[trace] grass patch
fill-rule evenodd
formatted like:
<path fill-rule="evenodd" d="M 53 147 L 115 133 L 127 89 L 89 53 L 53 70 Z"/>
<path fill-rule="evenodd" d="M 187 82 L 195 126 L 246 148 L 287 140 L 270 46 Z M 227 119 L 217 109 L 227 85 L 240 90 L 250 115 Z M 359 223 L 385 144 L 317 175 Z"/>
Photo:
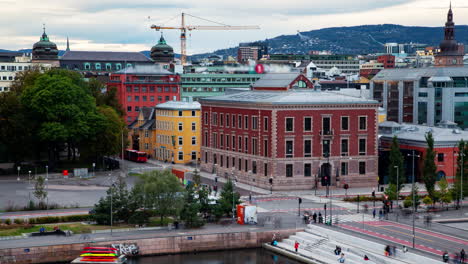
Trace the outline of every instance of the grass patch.
<path fill-rule="evenodd" d="M 100 225 L 87 225 L 79 223 L 68 223 L 70 224 L 47 225 L 38 225 L 26 227 L 21 227 L 13 228 L 5 230 L 0 230 L 0 236 L 17 236 L 21 235 L 25 233 L 39 232 L 40 228 L 43 227 L 48 231 L 53 231 L 55 226 L 58 226 L 62 230 L 69 230 L 76 234 L 90 233 L 94 230 L 99 230 L 110 229 L 110 226 Z M 117 226 L 113 226 L 114 229 L 117 229 L 133 227 L 135 226 L 123 225 L 119 225 Z"/>
<path fill-rule="evenodd" d="M 131 176 L 138 176 L 143 175 L 141 173 L 129 172 L 128 175 Z"/>

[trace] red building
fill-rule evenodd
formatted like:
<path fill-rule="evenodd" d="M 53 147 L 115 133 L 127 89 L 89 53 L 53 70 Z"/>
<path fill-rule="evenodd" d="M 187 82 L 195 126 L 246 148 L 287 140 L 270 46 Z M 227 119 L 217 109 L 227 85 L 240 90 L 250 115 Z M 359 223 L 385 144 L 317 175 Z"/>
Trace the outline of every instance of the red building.
<path fill-rule="evenodd" d="M 468 137 L 468 131 L 464 131 L 459 129 L 456 124 L 448 121 L 441 122 L 438 127 L 433 127 L 421 125 L 407 124 L 400 124 L 391 121 L 387 121 L 379 124 L 380 150 L 380 169 L 379 174 L 382 184 L 387 183 L 388 179 L 388 159 L 389 151 L 393 137 L 396 136 L 399 143 L 400 149 L 405 159 L 405 175 L 402 177 L 406 183 L 412 182 L 412 155 L 414 150 L 415 156 L 415 182 L 423 182 L 422 172 L 423 170 L 423 160 L 426 153 L 427 145 L 425 137 L 428 132 L 432 133 L 434 140 L 434 149 L 436 153 L 435 163 L 437 167 L 437 181 L 445 177 L 449 183 L 453 183 L 457 167 L 457 162 L 458 144 L 461 139 L 466 140 Z"/>
<path fill-rule="evenodd" d="M 330 179 L 330 186 L 341 187 L 346 184 L 352 187 L 377 186 L 377 111 L 378 105 L 376 101 L 333 93 L 302 89 L 294 91 L 253 91 L 201 99 L 202 109 L 202 142 L 201 153 L 203 170 L 213 172 L 222 177 L 233 177 L 242 182 L 276 190 L 309 189 L 322 186 L 321 180 Z M 270 177 L 273 182 L 270 186 Z M 272 83 L 273 87 L 279 86 Z"/>
<path fill-rule="evenodd" d="M 377 61 L 378 62 L 383 64 L 385 70 L 386 69 L 390 69 L 395 68 L 395 56 L 394 56 L 390 54 L 388 54 L 384 55 L 378 56 Z"/>
<path fill-rule="evenodd" d="M 137 118 L 140 110 L 144 107 L 153 107 L 158 104 L 174 100 L 180 100 L 180 76 L 163 69 L 161 65 L 156 64 L 152 65 L 136 65 L 111 74 L 110 81 L 107 85 L 108 89 L 115 87 L 117 90 L 118 99 L 125 111 L 125 119 L 128 124 Z"/>

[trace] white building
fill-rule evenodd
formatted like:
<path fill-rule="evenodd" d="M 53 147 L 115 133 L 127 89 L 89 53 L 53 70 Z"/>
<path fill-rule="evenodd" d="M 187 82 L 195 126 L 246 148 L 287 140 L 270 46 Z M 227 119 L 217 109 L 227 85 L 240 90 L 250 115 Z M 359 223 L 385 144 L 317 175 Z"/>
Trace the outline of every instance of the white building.
<path fill-rule="evenodd" d="M 31 54 L 24 54 L 21 56 L 12 56 L 19 54 L 12 53 L 12 55 L 7 54 L 3 53 L 0 56 L 0 92 L 4 92 L 9 91 L 13 81 L 14 81 L 16 75 L 20 72 L 25 71 L 31 69 L 36 66 L 40 67 L 41 70 L 51 69 L 51 64 L 45 64 L 31 63 Z"/>

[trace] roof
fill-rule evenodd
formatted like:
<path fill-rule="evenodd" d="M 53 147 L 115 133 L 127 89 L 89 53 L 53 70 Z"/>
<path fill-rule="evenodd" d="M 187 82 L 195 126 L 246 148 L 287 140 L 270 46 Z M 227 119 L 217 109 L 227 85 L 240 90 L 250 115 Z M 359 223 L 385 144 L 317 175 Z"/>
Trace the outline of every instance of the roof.
<path fill-rule="evenodd" d="M 418 80 L 422 77 L 457 77 L 468 76 L 468 67 L 429 67 L 427 68 L 413 68 L 391 69 L 385 69 L 376 74 L 372 80 L 375 81 L 396 80 L 406 80 L 411 81 Z"/>
<path fill-rule="evenodd" d="M 162 103 L 157 105 L 156 108 L 158 109 L 177 110 L 200 110 L 201 108 L 201 106 L 199 102 L 192 102 L 174 101 L 167 101 L 169 102 Z"/>
<path fill-rule="evenodd" d="M 153 111 L 154 113 L 154 108 L 152 107 L 147 107 L 145 106 L 141 108 L 141 112 L 143 115 L 143 120 L 147 120 L 152 119 Z"/>
<path fill-rule="evenodd" d="M 283 88 L 286 87 L 292 83 L 300 74 L 300 73 L 295 72 L 297 73 L 273 73 L 263 74 L 263 76 L 257 81 L 253 84 L 253 87 L 279 87 Z"/>
<path fill-rule="evenodd" d="M 146 64 L 142 65 L 136 64 L 138 65 L 132 65 L 132 67 L 128 67 L 118 71 L 114 73 L 117 74 L 132 74 L 151 75 L 168 75 L 173 74 L 173 73 L 163 68 L 163 66 L 159 64 Z"/>
<path fill-rule="evenodd" d="M 457 128 L 456 129 L 452 128 L 434 127 L 422 125 L 408 124 L 399 124 L 395 122 L 386 121 L 379 124 L 379 128 L 386 127 L 399 128 L 399 130 L 393 133 L 382 133 L 380 128 L 379 137 L 383 139 L 390 142 L 395 134 L 401 145 L 403 143 L 422 146 L 426 146 L 427 145 L 425 137 L 428 132 L 432 132 L 434 140 L 434 144 L 437 146 L 447 146 L 454 147 L 461 139 L 466 140 L 468 139 L 468 131 L 461 130 Z"/>
<path fill-rule="evenodd" d="M 120 61 L 137 62 L 150 62 L 152 61 L 143 54 L 139 52 L 120 52 L 98 51 L 68 51 L 62 56 L 61 60 L 97 61 L 117 61 L 122 62 Z"/>
<path fill-rule="evenodd" d="M 207 102 L 222 102 L 229 103 L 250 104 L 254 103 L 263 104 L 281 105 L 302 104 L 318 105 L 337 104 L 378 104 L 378 101 L 367 99 L 329 92 L 304 89 L 305 90 L 293 90 L 282 92 L 252 91 L 216 96 L 201 98 L 200 100 L 202 103 Z"/>

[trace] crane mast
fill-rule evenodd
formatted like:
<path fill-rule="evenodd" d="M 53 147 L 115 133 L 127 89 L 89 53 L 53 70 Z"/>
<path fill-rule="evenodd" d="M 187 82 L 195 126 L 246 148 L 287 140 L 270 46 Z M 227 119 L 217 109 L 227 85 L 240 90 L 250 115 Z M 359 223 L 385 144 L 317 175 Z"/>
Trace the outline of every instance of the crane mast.
<path fill-rule="evenodd" d="M 198 30 L 243 30 L 260 29 L 260 26 L 232 26 L 228 25 L 216 26 L 205 26 L 195 25 L 197 26 L 190 25 L 186 25 L 185 20 L 185 13 L 181 13 L 181 27 L 172 27 L 153 25 L 152 24 L 151 29 L 155 29 L 157 31 L 165 29 L 175 29 L 181 31 L 180 39 L 181 43 L 181 59 L 182 65 L 186 64 L 187 57 L 186 48 L 186 35 L 187 31 Z"/>

